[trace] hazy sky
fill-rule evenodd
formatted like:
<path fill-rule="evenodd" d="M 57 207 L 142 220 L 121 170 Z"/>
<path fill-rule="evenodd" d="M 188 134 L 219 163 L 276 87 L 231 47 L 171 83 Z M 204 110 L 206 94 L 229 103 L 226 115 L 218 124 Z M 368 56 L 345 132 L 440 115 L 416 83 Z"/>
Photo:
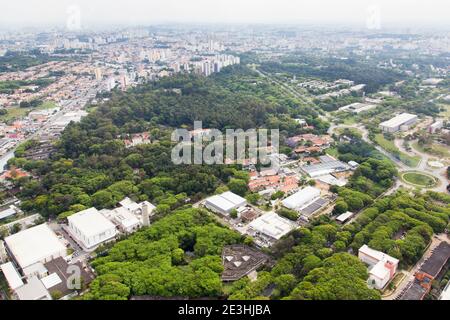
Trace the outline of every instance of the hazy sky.
<path fill-rule="evenodd" d="M 37 25 L 59 25 L 63 27 L 67 24 L 68 19 L 79 11 L 80 15 L 81 26 L 86 27 L 94 25 L 115 24 L 147 24 L 171 22 L 226 23 L 331 23 L 356 24 L 362 27 L 367 24 L 368 19 L 377 20 L 381 27 L 393 24 L 399 24 L 412 27 L 420 25 L 441 24 L 450 24 L 450 0 L 444 0 L 0 0 L 0 25 L 13 27 Z"/>

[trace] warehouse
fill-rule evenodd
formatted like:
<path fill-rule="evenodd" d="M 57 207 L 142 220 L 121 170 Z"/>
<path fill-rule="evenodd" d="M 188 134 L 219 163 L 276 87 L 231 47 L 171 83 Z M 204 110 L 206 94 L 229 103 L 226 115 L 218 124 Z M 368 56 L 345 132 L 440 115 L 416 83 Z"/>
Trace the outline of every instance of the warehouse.
<path fill-rule="evenodd" d="M 68 217 L 69 227 L 70 231 L 77 241 L 80 244 L 87 249 L 91 249 L 100 244 L 115 237 L 117 233 L 116 226 L 105 217 L 95 208 L 90 208 Z"/>
<path fill-rule="evenodd" d="M 258 218 L 249 224 L 249 230 L 259 233 L 273 240 L 278 240 L 282 237 L 287 234 L 291 231 L 296 228 L 296 224 L 289 220 L 284 218 L 273 212 L 264 215 Z"/>
<path fill-rule="evenodd" d="M 30 228 L 10 236 L 5 239 L 6 246 L 8 251 L 18 265 L 23 269 L 39 262 L 44 263 L 60 257 L 65 257 L 67 253 L 66 248 L 53 231 L 45 223 L 37 226 Z"/>
<path fill-rule="evenodd" d="M 304 207 L 311 203 L 315 200 L 320 197 L 321 193 L 322 192 L 318 189 L 310 186 L 308 186 L 287 198 L 282 201 L 283 206 L 284 206 L 289 209 L 295 210 L 299 210 Z"/>
<path fill-rule="evenodd" d="M 245 206 L 247 203 L 245 199 L 229 191 L 222 194 L 213 196 L 205 200 L 205 207 L 213 211 L 214 212 L 219 213 L 226 216 L 230 214 L 232 210 L 237 209 L 240 207 Z"/>
<path fill-rule="evenodd" d="M 394 133 L 400 131 L 404 131 L 408 130 L 410 126 L 416 123 L 418 119 L 417 115 L 410 114 L 406 113 L 403 113 L 391 119 L 380 124 L 380 129 L 384 132 L 390 133 Z"/>
<path fill-rule="evenodd" d="M 321 162 L 317 164 L 307 165 L 301 167 L 301 170 L 312 178 L 328 175 L 334 173 L 343 172 L 351 170 L 351 168 L 348 164 L 341 161 L 335 159 L 329 156 L 321 156 L 320 159 Z"/>
<path fill-rule="evenodd" d="M 337 110 L 342 111 L 357 114 L 366 111 L 368 111 L 377 107 L 378 106 L 374 104 L 360 103 L 353 103 L 340 108 Z"/>

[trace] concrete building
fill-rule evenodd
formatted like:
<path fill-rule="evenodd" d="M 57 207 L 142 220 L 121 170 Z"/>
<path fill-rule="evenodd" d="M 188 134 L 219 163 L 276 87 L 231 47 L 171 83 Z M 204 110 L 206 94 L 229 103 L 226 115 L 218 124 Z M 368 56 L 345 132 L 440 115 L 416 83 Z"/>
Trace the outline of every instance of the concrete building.
<path fill-rule="evenodd" d="M 287 234 L 291 231 L 296 228 L 296 224 L 289 220 L 280 216 L 274 212 L 272 212 L 263 215 L 253 221 L 249 225 L 249 231 L 261 234 L 267 237 L 272 240 L 278 240 L 282 237 Z"/>
<path fill-rule="evenodd" d="M 0 270 L 1 269 L 8 284 L 11 290 L 15 290 L 20 287 L 24 285 L 22 278 L 15 268 L 11 261 L 0 266 Z"/>
<path fill-rule="evenodd" d="M 15 294 L 19 300 L 53 300 L 49 292 L 46 288 L 43 282 L 36 277 L 34 277 L 28 281 L 28 283 L 20 287 L 15 290 Z"/>
<path fill-rule="evenodd" d="M 300 168 L 304 173 L 308 175 L 312 178 L 316 178 L 322 176 L 330 174 L 348 171 L 352 169 L 348 164 L 341 161 L 337 160 L 330 156 L 326 155 L 327 156 L 320 156 L 320 163 L 308 165 L 305 165 Z"/>
<path fill-rule="evenodd" d="M 247 203 L 245 199 L 229 191 L 218 195 L 213 196 L 205 200 L 205 207 L 217 213 L 224 215 L 229 215 L 231 212 L 233 210 L 246 205 Z"/>
<path fill-rule="evenodd" d="M 283 206 L 284 206 L 289 209 L 295 210 L 299 210 L 315 200 L 320 197 L 321 193 L 319 189 L 309 186 L 305 188 L 290 196 L 282 201 Z"/>
<path fill-rule="evenodd" d="M 60 257 L 64 257 L 68 254 L 66 248 L 53 231 L 49 228 L 47 224 L 43 224 L 30 228 L 5 238 L 6 248 L 10 255 L 20 267 L 23 270 L 32 265 L 38 263 L 44 263 Z"/>
<path fill-rule="evenodd" d="M 87 249 L 91 249 L 102 243 L 115 237 L 117 233 L 116 228 L 112 222 L 105 217 L 95 208 L 90 208 L 68 217 L 69 229 L 78 242 Z"/>
<path fill-rule="evenodd" d="M 343 224 L 350 220 L 355 214 L 352 212 L 348 211 L 336 217 L 336 221 L 341 224 Z"/>
<path fill-rule="evenodd" d="M 439 120 L 435 122 L 429 126 L 428 131 L 431 135 L 432 134 L 436 133 L 436 131 L 442 129 L 443 127 L 443 121 Z"/>
<path fill-rule="evenodd" d="M 377 105 L 376 104 L 360 103 L 353 103 L 348 105 L 347 105 L 338 109 L 340 111 L 348 112 L 351 113 L 358 114 L 365 111 L 368 111 L 377 107 Z"/>
<path fill-rule="evenodd" d="M 409 127 L 416 123 L 418 119 L 417 115 L 415 115 L 407 113 L 403 113 L 387 121 L 381 123 L 380 125 L 380 129 L 384 132 L 390 133 L 394 133 L 400 131 L 400 130 L 405 131 L 409 129 Z"/>
<path fill-rule="evenodd" d="M 365 263 L 369 266 L 369 276 L 368 283 L 377 289 L 383 289 L 387 284 L 391 280 L 392 280 L 397 270 L 399 260 L 388 255 L 382 252 L 372 249 L 366 245 L 363 245 L 359 250 L 358 255 L 359 259 Z"/>
<path fill-rule="evenodd" d="M 125 233 L 131 233 L 139 229 L 141 225 L 141 223 L 135 214 L 131 212 L 124 207 L 119 207 L 112 210 L 107 210 L 108 212 L 104 214 L 108 219 L 118 226 L 121 231 Z"/>

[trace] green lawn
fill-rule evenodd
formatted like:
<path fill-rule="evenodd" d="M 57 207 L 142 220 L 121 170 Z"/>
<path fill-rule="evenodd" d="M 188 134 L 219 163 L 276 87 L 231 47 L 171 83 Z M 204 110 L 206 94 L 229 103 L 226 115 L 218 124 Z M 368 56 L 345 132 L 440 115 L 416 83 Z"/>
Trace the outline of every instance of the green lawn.
<path fill-rule="evenodd" d="M 417 186 L 426 188 L 433 187 L 436 185 L 436 179 L 433 177 L 429 175 L 417 172 L 407 172 L 402 175 L 402 179 L 407 183 Z"/>
<path fill-rule="evenodd" d="M 411 167 L 416 167 L 419 163 L 421 159 L 419 156 L 411 156 L 407 154 L 402 152 L 395 146 L 394 142 L 386 139 L 383 134 L 379 134 L 375 135 L 375 142 L 379 145 L 385 150 L 390 153 L 395 157 L 405 164 Z"/>
<path fill-rule="evenodd" d="M 337 150 L 337 148 L 328 148 L 326 151 L 326 153 L 333 157 L 337 158 L 339 154 Z"/>
<path fill-rule="evenodd" d="M 421 152 L 428 153 L 431 155 L 442 158 L 443 157 L 450 157 L 450 153 L 449 148 L 436 144 L 427 145 L 423 146 L 419 145 L 417 142 L 413 144 L 413 148 Z"/>
<path fill-rule="evenodd" d="M 20 118 L 25 116 L 30 112 L 33 110 L 39 110 L 50 109 L 56 107 L 56 106 L 55 102 L 51 101 L 44 101 L 41 105 L 36 108 L 21 108 L 18 106 L 11 107 L 6 109 L 8 113 L 5 115 L 1 115 L 0 117 L 0 121 L 2 122 L 6 122 Z"/>

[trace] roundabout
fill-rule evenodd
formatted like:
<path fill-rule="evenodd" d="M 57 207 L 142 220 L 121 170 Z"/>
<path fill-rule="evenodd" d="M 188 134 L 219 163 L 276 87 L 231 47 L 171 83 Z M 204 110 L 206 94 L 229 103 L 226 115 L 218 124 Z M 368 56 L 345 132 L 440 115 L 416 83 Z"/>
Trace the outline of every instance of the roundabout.
<path fill-rule="evenodd" d="M 438 179 L 435 177 L 429 174 L 424 173 L 415 171 L 410 171 L 406 172 L 402 172 L 400 176 L 401 176 L 402 181 L 410 185 L 422 188 L 432 188 L 438 185 Z"/>

